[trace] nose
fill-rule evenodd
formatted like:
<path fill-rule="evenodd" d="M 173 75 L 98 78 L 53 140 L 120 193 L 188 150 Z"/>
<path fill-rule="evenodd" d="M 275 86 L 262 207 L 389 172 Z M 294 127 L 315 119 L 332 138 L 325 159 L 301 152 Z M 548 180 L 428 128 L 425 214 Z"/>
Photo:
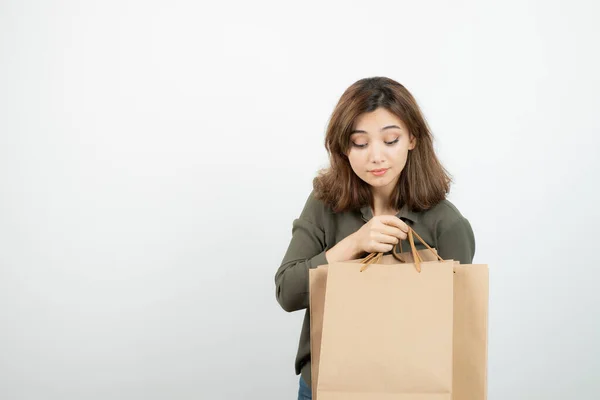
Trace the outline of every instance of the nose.
<path fill-rule="evenodd" d="M 381 164 L 384 160 L 384 150 L 383 143 L 372 143 L 369 147 L 369 163 L 377 165 Z"/>

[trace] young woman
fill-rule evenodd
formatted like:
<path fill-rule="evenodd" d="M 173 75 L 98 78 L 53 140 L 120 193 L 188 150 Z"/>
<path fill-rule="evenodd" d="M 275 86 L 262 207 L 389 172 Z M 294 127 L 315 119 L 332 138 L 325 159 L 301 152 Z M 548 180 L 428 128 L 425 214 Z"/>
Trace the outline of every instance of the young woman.
<path fill-rule="evenodd" d="M 475 251 L 475 241 L 470 223 L 446 197 L 450 187 L 451 179 L 435 155 L 432 135 L 416 101 L 407 89 L 396 81 L 382 76 L 358 80 L 344 92 L 334 110 L 326 131 L 325 145 L 330 159 L 330 167 L 321 171 L 313 181 L 313 188 L 299 217 L 293 221 L 291 242 L 275 277 L 277 299 L 283 309 L 289 312 L 306 309 L 295 365 L 296 375 L 301 374 L 298 399 L 311 399 L 310 327 L 308 304 L 308 270 L 324 264 L 361 258 L 372 252 L 389 253 L 398 241 L 406 239 L 409 226 L 445 259 L 453 259 L 465 264 L 471 264 Z M 417 249 L 425 248 L 420 242 L 416 244 Z"/>

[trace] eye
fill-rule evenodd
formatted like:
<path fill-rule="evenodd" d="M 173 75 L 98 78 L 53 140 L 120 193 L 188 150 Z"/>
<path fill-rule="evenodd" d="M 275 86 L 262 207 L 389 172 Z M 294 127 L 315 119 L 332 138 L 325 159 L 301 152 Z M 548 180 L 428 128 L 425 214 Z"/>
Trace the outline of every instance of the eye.
<path fill-rule="evenodd" d="M 366 143 L 364 144 L 359 144 L 352 142 L 352 145 L 357 148 L 364 148 L 368 145 Z M 396 139 L 390 142 L 383 142 L 386 144 L 391 146 L 392 145 L 393 145 L 399 141 L 399 138 L 396 138 Z"/>

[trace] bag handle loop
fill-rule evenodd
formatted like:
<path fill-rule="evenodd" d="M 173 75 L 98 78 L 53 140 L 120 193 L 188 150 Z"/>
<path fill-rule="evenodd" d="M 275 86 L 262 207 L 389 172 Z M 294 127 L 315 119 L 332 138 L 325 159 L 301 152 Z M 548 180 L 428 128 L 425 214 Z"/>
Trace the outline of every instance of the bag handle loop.
<path fill-rule="evenodd" d="M 408 227 L 408 240 L 412 253 L 417 272 L 421 272 L 421 264 L 423 261 L 421 257 L 418 253 L 415 245 L 413 235 L 416 236 L 419 241 L 436 256 L 439 261 L 443 262 L 445 261 L 410 227 Z M 362 266 L 360 272 L 364 271 L 369 265 L 381 262 L 383 254 L 382 252 L 373 252 L 366 256 L 361 262 Z M 393 257 L 402 263 L 406 262 L 399 256 L 402 252 L 402 240 L 400 240 L 398 244 L 395 244 L 392 250 Z M 396 252 L 399 246 L 401 252 Z"/>

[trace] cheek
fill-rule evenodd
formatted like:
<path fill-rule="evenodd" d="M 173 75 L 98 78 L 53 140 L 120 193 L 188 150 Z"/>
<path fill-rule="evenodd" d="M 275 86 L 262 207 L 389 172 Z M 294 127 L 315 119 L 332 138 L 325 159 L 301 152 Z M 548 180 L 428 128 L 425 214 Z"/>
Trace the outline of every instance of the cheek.
<path fill-rule="evenodd" d="M 354 152 L 350 152 L 348 155 L 348 159 L 351 167 L 355 172 L 359 172 L 363 169 L 361 168 L 364 163 L 362 159 L 359 154 L 357 154 Z"/>
<path fill-rule="evenodd" d="M 396 158 L 406 158 L 408 152 L 408 148 L 405 146 L 399 146 L 393 149 L 392 149 L 390 154 L 394 154 L 392 155 Z"/>
<path fill-rule="evenodd" d="M 388 154 L 390 160 L 393 160 L 394 165 L 401 165 L 405 164 L 407 158 L 408 152 L 406 148 L 399 148 L 393 150 L 389 153 Z"/>

